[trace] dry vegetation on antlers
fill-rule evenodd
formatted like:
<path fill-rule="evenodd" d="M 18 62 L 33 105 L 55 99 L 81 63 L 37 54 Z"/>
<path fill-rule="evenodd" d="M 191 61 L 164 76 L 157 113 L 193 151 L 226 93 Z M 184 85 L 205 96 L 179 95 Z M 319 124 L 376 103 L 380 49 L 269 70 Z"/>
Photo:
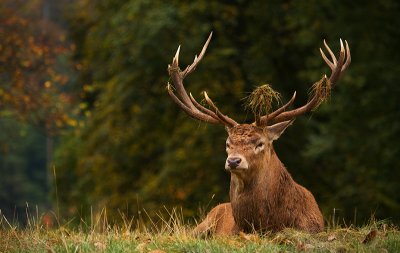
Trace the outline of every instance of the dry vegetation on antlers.
<path fill-rule="evenodd" d="M 332 226 L 324 232 L 314 235 L 288 229 L 276 234 L 243 234 L 233 237 L 219 237 L 199 238 L 193 237 L 190 233 L 191 227 L 184 225 L 181 216 L 173 211 L 168 219 L 162 219 L 162 226 L 153 224 L 153 228 L 147 229 L 143 227 L 135 229 L 135 222 L 124 219 L 124 224 L 118 227 L 111 227 L 103 216 L 95 220 L 92 225 L 85 224 L 79 228 L 71 229 L 68 224 L 52 229 L 46 229 L 40 223 L 41 217 L 30 217 L 27 228 L 19 229 L 11 224 L 4 217 L 0 217 L 0 252 L 151 252 L 155 253 L 168 252 L 296 252 L 300 251 L 315 252 L 400 252 L 400 233 L 399 229 L 384 222 L 371 222 L 367 225 L 359 228 Z"/>

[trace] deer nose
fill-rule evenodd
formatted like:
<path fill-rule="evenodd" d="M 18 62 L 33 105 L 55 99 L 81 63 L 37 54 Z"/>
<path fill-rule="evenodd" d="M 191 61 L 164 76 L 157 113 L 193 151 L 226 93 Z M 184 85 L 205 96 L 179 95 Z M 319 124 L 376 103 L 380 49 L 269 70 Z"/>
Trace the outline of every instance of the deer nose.
<path fill-rule="evenodd" d="M 227 159 L 228 166 L 232 169 L 234 169 L 239 166 L 240 162 L 241 164 L 242 159 L 238 157 L 231 157 Z"/>

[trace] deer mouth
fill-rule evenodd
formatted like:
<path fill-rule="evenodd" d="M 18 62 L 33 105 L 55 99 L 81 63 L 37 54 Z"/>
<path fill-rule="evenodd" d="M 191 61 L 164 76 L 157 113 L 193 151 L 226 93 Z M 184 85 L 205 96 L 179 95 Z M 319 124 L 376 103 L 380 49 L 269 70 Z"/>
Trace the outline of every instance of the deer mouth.
<path fill-rule="evenodd" d="M 233 168 L 229 167 L 225 167 L 225 169 L 231 173 L 237 173 L 245 171 L 249 168 L 247 167 L 237 167 Z"/>

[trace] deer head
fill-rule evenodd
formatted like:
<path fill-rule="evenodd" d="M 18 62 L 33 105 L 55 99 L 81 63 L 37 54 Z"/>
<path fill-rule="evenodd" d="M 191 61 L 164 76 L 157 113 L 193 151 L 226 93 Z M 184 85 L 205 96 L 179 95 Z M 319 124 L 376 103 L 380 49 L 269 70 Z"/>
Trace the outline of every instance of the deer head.
<path fill-rule="evenodd" d="M 174 84 L 178 96 L 176 96 L 172 88 L 172 85 L 168 83 L 167 88 L 168 93 L 175 103 L 192 118 L 209 123 L 224 125 L 227 130 L 229 136 L 226 143 L 226 148 L 228 156 L 226 161 L 225 168 L 232 172 L 247 170 L 251 167 L 254 167 L 265 154 L 269 154 L 272 147 L 272 142 L 280 137 L 286 128 L 293 122 L 296 117 L 311 111 L 318 107 L 322 100 L 324 95 L 316 91 L 306 104 L 298 108 L 285 110 L 292 105 L 296 97 L 296 91 L 288 102 L 276 110 L 268 114 L 257 117 L 252 124 L 239 124 L 234 120 L 221 112 L 210 98 L 206 92 L 203 93 L 206 102 L 211 109 L 206 108 L 195 100 L 191 93 L 188 95 L 183 84 L 184 77 L 193 72 L 203 57 L 213 34 L 211 33 L 198 56 L 196 55 L 193 63 L 181 71 L 179 67 L 179 56 L 180 48 L 179 46 L 172 63 L 168 67 L 169 74 Z M 321 81 L 326 83 L 329 88 L 333 87 L 351 62 L 350 51 L 346 40 L 345 47 L 340 39 L 341 50 L 338 61 L 335 56 L 324 40 L 325 47 L 331 57 L 330 61 L 321 48 L 320 50 L 322 57 L 331 69 L 331 74 L 328 79 L 325 75 Z"/>

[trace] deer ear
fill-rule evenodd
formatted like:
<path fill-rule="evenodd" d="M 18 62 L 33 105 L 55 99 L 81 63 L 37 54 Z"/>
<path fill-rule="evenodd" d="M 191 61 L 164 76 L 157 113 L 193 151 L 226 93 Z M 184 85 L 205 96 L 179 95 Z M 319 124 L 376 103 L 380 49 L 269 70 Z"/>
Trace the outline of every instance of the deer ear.
<path fill-rule="evenodd" d="M 278 139 L 288 126 L 289 126 L 293 123 L 294 119 L 292 120 L 282 122 L 269 126 L 266 127 L 267 134 L 269 139 L 271 142 Z"/>

